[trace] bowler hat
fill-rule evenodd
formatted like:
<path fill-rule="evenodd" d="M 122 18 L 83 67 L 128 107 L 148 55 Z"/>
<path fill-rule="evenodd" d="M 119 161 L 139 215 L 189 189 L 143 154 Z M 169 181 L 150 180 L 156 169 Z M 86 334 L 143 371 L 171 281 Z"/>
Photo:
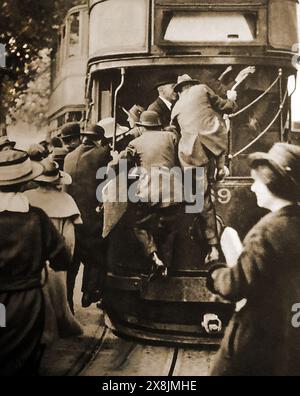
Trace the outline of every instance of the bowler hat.
<path fill-rule="evenodd" d="M 72 123 L 74 122 L 64 125 L 61 131 L 60 137 L 64 140 L 65 139 L 71 138 L 80 137 L 80 124 L 78 123 Z"/>
<path fill-rule="evenodd" d="M 296 187 L 300 189 L 300 147 L 298 146 L 286 143 L 275 143 L 269 151 L 268 153 L 260 152 L 254 153 L 249 156 L 250 162 L 250 166 L 253 168 L 258 165 L 263 164 L 267 164 L 274 170 L 282 176 L 287 177 Z"/>
<path fill-rule="evenodd" d="M 187 74 L 185 74 L 183 75 L 178 77 L 177 83 L 174 88 L 175 93 L 176 92 L 180 92 L 183 87 L 183 86 L 188 85 L 196 85 L 200 84 L 200 81 L 192 78 Z"/>
<path fill-rule="evenodd" d="M 16 144 L 16 142 L 12 141 L 11 141 L 6 137 L 8 136 L 1 136 L 0 139 L 0 149 L 4 147 L 5 146 L 10 146 L 12 149 Z"/>
<path fill-rule="evenodd" d="M 161 126 L 161 122 L 158 114 L 154 111 L 146 110 L 148 111 L 145 111 L 141 114 L 140 121 L 136 123 L 137 126 L 154 127 L 159 127 Z"/>
<path fill-rule="evenodd" d="M 35 162 L 31 161 L 27 153 L 23 151 L 19 150 L 12 149 L 10 150 L 0 152 L 0 186 L 7 186 L 19 184 L 32 180 L 38 176 L 43 173 L 43 167 L 39 164 Z"/>
<path fill-rule="evenodd" d="M 135 122 L 139 121 L 141 113 L 145 111 L 145 110 L 142 106 L 138 105 L 134 105 L 128 110 L 127 110 L 124 108 L 122 108 L 125 113 L 126 113 L 128 117 L 132 118 Z"/>
<path fill-rule="evenodd" d="M 177 75 L 170 74 L 161 78 L 154 86 L 155 90 L 156 89 L 162 86 L 166 85 L 173 84 L 175 85 L 177 80 Z"/>
<path fill-rule="evenodd" d="M 83 136 L 95 137 L 96 138 L 100 140 L 100 139 L 104 138 L 104 130 L 100 125 L 96 124 L 93 124 L 89 126 L 80 134 Z"/>
<path fill-rule="evenodd" d="M 70 175 L 68 173 L 60 171 L 58 163 L 53 160 L 49 157 L 45 159 L 40 163 L 42 164 L 44 169 L 42 173 L 42 174 L 35 178 L 36 181 L 41 181 L 39 182 L 58 184 L 65 185 L 69 185 L 72 183 L 72 179 Z"/>
<path fill-rule="evenodd" d="M 104 119 L 103 119 L 97 123 L 97 125 L 104 129 L 105 135 L 106 138 L 109 139 L 113 137 L 114 135 L 114 131 L 115 119 L 111 117 L 109 117 Z M 129 128 L 122 126 L 117 123 L 116 126 L 116 136 L 119 136 L 124 134 L 129 131 Z"/>

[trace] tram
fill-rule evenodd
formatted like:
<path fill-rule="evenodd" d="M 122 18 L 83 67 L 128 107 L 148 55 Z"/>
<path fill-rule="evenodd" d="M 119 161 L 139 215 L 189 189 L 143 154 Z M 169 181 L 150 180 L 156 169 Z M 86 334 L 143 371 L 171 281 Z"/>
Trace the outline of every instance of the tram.
<path fill-rule="evenodd" d="M 251 180 L 247 163 L 248 154 L 255 151 L 267 151 L 276 141 L 291 141 L 291 82 L 295 81 L 296 71 L 292 64 L 294 44 L 298 42 L 297 12 L 298 1 L 294 0 L 177 0 L 89 0 L 88 9 L 80 9 L 85 16 L 88 11 L 88 46 L 86 84 L 86 117 L 89 122 L 97 122 L 101 119 L 113 116 L 121 126 L 126 124 L 126 116 L 122 108 L 129 109 L 134 103 L 146 107 L 156 99 L 157 93 L 153 87 L 167 73 L 179 75 L 186 74 L 209 85 L 221 96 L 229 89 L 240 71 L 248 66 L 255 66 L 255 72 L 237 87 L 238 99 L 238 110 L 227 119 L 229 129 L 228 140 L 228 165 L 231 173 L 225 180 L 214 185 L 214 200 L 221 231 L 223 225 L 234 227 L 242 238 L 264 213 L 257 206 L 254 197 L 250 191 Z M 178 217 L 178 231 L 173 249 L 172 270 L 166 279 L 157 279 L 145 286 L 142 268 L 146 267 L 145 259 L 129 228 L 121 221 L 113 230 L 109 238 L 107 283 L 104 300 L 104 306 L 111 323 L 118 334 L 145 340 L 197 345 L 218 343 L 234 309 L 232 305 L 213 296 L 206 287 L 208 268 L 204 261 L 207 250 L 205 242 L 192 233 L 195 215 L 183 214 Z M 59 90 L 59 84 L 52 97 L 55 103 Z"/>
<path fill-rule="evenodd" d="M 48 113 L 49 133 L 50 136 L 59 134 L 61 127 L 68 122 L 78 122 L 84 120 L 85 108 L 85 90 L 86 68 L 88 57 L 88 41 L 89 21 L 87 4 L 81 6 L 73 7 L 67 14 L 58 34 L 56 45 L 52 53 L 51 72 L 51 94 Z"/>

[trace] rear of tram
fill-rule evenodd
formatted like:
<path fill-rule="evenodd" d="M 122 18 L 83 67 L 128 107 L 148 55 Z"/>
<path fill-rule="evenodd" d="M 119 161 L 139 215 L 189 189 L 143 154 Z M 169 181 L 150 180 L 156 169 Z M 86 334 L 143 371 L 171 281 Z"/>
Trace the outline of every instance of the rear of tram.
<path fill-rule="evenodd" d="M 182 0 L 90 0 L 89 49 L 87 88 L 88 109 L 87 116 L 89 121 L 96 122 L 104 118 L 114 116 L 119 124 L 126 125 L 126 115 L 121 108 L 129 109 L 134 103 L 146 107 L 156 99 L 155 83 L 170 73 L 178 75 L 187 74 L 210 86 L 218 95 L 223 96 L 235 85 L 235 79 L 239 72 L 248 66 L 255 66 L 256 72 L 248 76 L 242 84 L 237 87 L 238 99 L 238 112 L 226 118 L 229 127 L 227 163 L 231 173 L 224 181 L 214 185 L 214 198 L 220 229 L 225 225 L 235 227 L 242 238 L 263 213 L 257 206 L 250 190 L 251 181 L 247 161 L 248 154 L 254 151 L 267 151 L 275 141 L 291 141 L 291 95 L 296 72 L 291 62 L 296 55 L 293 49 L 298 41 L 296 9 L 298 2 L 293 0 L 219 1 L 208 0 L 191 2 Z M 166 279 L 156 280 L 146 285 L 142 273 L 147 264 L 131 230 L 121 221 L 113 230 L 110 236 L 108 258 L 109 271 L 104 305 L 112 324 L 120 334 L 152 341 L 177 342 L 195 345 L 217 343 L 224 330 L 233 310 L 232 306 L 211 294 L 206 287 L 206 277 L 209 267 L 203 262 L 208 248 L 201 236 L 192 234 L 196 215 L 184 213 L 177 218 L 178 231 L 173 248 L 173 260 L 171 272 Z"/>

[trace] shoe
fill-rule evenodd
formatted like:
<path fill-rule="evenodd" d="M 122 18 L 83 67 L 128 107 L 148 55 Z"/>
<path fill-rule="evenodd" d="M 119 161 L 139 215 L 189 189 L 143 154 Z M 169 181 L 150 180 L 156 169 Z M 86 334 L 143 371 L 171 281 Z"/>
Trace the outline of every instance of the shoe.
<path fill-rule="evenodd" d="M 83 308 L 87 308 L 88 307 L 93 303 L 94 303 L 98 302 L 101 298 L 101 296 L 99 292 L 91 293 L 84 292 L 82 297 L 81 304 Z"/>

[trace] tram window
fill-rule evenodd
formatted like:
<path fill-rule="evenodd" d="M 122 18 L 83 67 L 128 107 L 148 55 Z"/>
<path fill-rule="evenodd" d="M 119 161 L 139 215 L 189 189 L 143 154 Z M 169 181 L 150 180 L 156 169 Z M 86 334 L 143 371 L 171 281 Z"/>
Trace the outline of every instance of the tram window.
<path fill-rule="evenodd" d="M 121 53 L 140 53 L 147 52 L 148 48 L 148 24 L 149 4 L 148 0 L 112 0 L 101 2 L 91 9 L 90 18 L 90 54 L 109 55 Z"/>
<path fill-rule="evenodd" d="M 269 17 L 269 36 L 270 44 L 275 48 L 291 49 L 292 46 L 299 41 L 299 38 L 297 32 L 298 25 L 297 20 L 297 12 L 298 4 L 293 0 L 288 0 L 284 1 L 280 0 L 273 0 L 270 2 Z"/>
<path fill-rule="evenodd" d="M 225 12 L 191 12 L 179 11 L 177 12 L 168 12 L 164 13 L 163 24 L 164 29 L 163 36 L 163 40 L 176 43 L 219 42 L 250 42 L 256 40 L 257 36 L 257 21 L 258 17 L 257 13 Z"/>
<path fill-rule="evenodd" d="M 69 30 L 70 28 L 69 35 L 69 36 L 68 56 L 71 57 L 80 55 L 80 43 L 79 39 L 80 27 L 80 13 L 76 12 L 69 17 Z"/>
<path fill-rule="evenodd" d="M 73 111 L 68 113 L 67 122 L 79 122 L 82 118 L 82 113 L 83 112 L 79 111 L 76 112 Z"/>

